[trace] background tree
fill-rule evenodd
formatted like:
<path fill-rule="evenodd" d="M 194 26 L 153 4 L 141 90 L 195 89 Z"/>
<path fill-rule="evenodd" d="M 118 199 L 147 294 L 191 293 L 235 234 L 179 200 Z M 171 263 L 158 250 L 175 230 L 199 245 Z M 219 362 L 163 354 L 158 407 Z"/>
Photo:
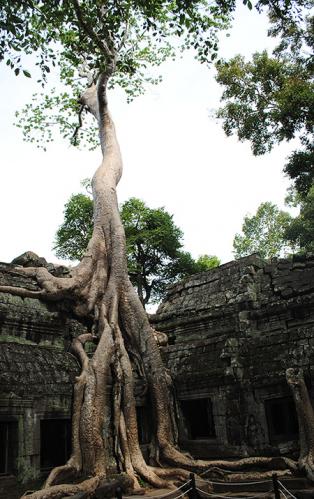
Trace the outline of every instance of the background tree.
<path fill-rule="evenodd" d="M 314 125 L 313 36 L 314 22 L 313 13 L 310 9 L 312 2 L 296 2 L 298 14 L 286 17 L 274 7 L 270 13 L 271 26 L 270 35 L 280 37 L 280 42 L 271 56 L 264 52 L 254 54 L 252 60 L 247 63 L 241 55 L 217 65 L 217 80 L 224 88 L 222 98 L 224 106 L 219 109 L 217 115 L 223 122 L 223 127 L 227 136 L 236 133 L 240 141 L 249 140 L 254 154 L 259 155 L 271 150 L 275 144 L 295 138 L 299 138 L 303 148 L 292 152 L 283 170 L 289 175 L 300 194 L 306 195 L 314 181 L 314 162 L 313 135 Z"/>
<path fill-rule="evenodd" d="M 284 254 L 292 250 L 285 238 L 285 231 L 291 222 L 292 218 L 286 211 L 279 210 L 277 206 L 269 202 L 264 202 L 259 206 L 255 215 L 245 217 L 242 227 L 242 234 L 236 234 L 233 243 L 235 258 L 244 257 L 256 252 L 266 259 Z"/>
<path fill-rule="evenodd" d="M 154 209 L 147 207 L 143 201 L 132 198 L 121 205 L 120 213 L 125 232 L 129 276 L 139 295 L 141 302 L 145 307 L 149 302 L 156 303 L 163 298 L 167 286 L 186 276 L 212 268 L 220 264 L 220 260 L 214 256 L 202 255 L 196 262 L 189 253 L 182 250 L 182 245 L 183 232 L 173 223 L 173 217 L 163 208 Z M 56 233 L 55 249 L 58 257 L 79 260 L 83 256 L 92 233 L 93 223 L 93 203 L 91 198 L 83 194 L 72 195 L 65 207 L 64 214 L 64 221 Z"/>
<path fill-rule="evenodd" d="M 72 454 L 66 465 L 52 470 L 42 491 L 28 495 L 33 499 L 69 496 L 81 491 L 91 494 L 108 475 L 109 440 L 103 437 L 113 429 L 114 453 L 119 467 L 127 473 L 135 489 L 139 487 L 138 476 L 157 487 L 167 486 L 166 479 L 185 479 L 190 475 L 182 468 L 202 470 L 210 466 L 243 467 L 248 462 L 211 462 L 195 461 L 178 450 L 172 383 L 162 361 L 153 331 L 140 301 L 128 277 L 127 271 L 125 237 L 119 214 L 116 189 L 122 173 L 122 160 L 113 122 L 108 109 L 107 85 L 121 84 L 131 97 L 142 91 L 144 82 L 151 78 L 145 70 L 147 66 L 157 65 L 173 54 L 175 48 L 195 48 L 198 59 L 205 63 L 215 58 L 217 53 L 216 34 L 231 14 L 235 6 L 235 1 L 211 3 L 201 1 L 113 0 L 60 1 L 22 0 L 21 2 L 1 1 L 0 8 L 2 33 L 0 38 L 1 56 L 16 74 L 30 75 L 24 55 L 34 54 L 41 73 L 39 79 L 43 85 L 51 69 L 56 66 L 62 83 L 68 87 L 60 93 L 50 91 L 39 104 L 34 101 L 20 118 L 26 137 L 40 145 L 43 139 L 52 140 L 52 122 L 57 124 L 62 135 L 71 139 L 73 144 L 93 141 L 94 134 L 89 133 L 89 127 L 84 135 L 81 126 L 86 114 L 90 113 L 96 120 L 103 157 L 92 181 L 94 205 L 94 220 L 93 233 L 83 258 L 66 278 L 55 277 L 45 268 L 22 268 L 17 271 L 37 280 L 38 290 L 0 285 L 0 291 L 59 303 L 87 326 L 87 332 L 74 339 L 71 347 L 81 363 L 82 372 L 75 380 L 72 421 Z M 146 464 L 139 446 L 135 405 L 133 367 L 146 385 L 152 409 L 153 442 L 151 460 L 156 466 Z M 88 477 L 80 483 L 57 484 L 74 475 Z M 87 356 L 84 346 L 89 340 L 97 345 L 92 358 Z M 255 464 L 268 464 L 273 462 L 271 458 L 253 458 Z M 112 400 L 108 401 L 106 388 L 111 381 Z M 289 466 L 296 467 L 291 461 L 281 458 Z M 112 419 L 108 417 L 108 407 L 112 407 Z M 259 4 L 269 5 L 267 0 Z"/>
<path fill-rule="evenodd" d="M 93 202 L 91 198 L 85 194 L 79 193 L 71 196 L 69 200 L 65 205 L 64 214 L 64 220 L 62 224 L 58 229 L 55 238 L 55 244 L 54 248 L 57 256 L 64 259 L 79 260 L 83 257 L 92 234 L 93 228 Z"/>
<path fill-rule="evenodd" d="M 306 197 L 302 199 L 300 207 L 300 213 L 298 216 L 291 220 L 284 232 L 284 236 L 291 244 L 297 246 L 301 252 L 314 252 L 314 185 L 309 191 Z"/>
<path fill-rule="evenodd" d="M 122 204 L 121 211 L 121 218 L 125 229 L 128 266 L 131 281 L 136 288 L 141 301 L 144 306 L 150 301 L 157 303 L 165 293 L 166 287 L 183 277 L 194 273 L 197 267 L 192 257 L 189 253 L 182 251 L 182 244 L 183 232 L 173 223 L 173 217 L 163 208 L 152 209 L 146 206 L 144 202 L 134 197 Z"/>

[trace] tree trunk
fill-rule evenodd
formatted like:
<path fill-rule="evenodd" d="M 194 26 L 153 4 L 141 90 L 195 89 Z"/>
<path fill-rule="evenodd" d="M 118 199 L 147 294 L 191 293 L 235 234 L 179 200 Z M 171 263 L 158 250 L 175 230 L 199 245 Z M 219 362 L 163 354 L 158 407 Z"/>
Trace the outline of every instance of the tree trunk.
<path fill-rule="evenodd" d="M 308 391 L 304 379 L 302 369 L 295 369 L 291 368 L 286 370 L 286 377 L 292 391 L 298 418 L 299 429 L 300 454 L 298 463 L 300 470 L 304 471 L 310 480 L 314 481 L 314 414 Z"/>
<path fill-rule="evenodd" d="M 144 461 L 138 439 L 133 372 L 130 358 L 136 359 L 148 387 L 155 416 L 155 460 L 157 464 L 162 456 L 176 464 L 177 457 L 182 455 L 173 446 L 175 439 L 174 422 L 169 409 L 172 405 L 170 386 L 172 382 L 163 365 L 155 338 L 140 300 L 128 278 L 124 230 L 120 218 L 116 193 L 116 188 L 122 173 L 122 160 L 113 122 L 107 109 L 106 88 L 108 76 L 103 74 L 97 86 L 90 87 L 82 99 L 98 120 L 103 159 L 92 180 L 94 203 L 94 230 L 86 252 L 80 263 L 72 272 L 70 278 L 55 278 L 44 269 L 25 269 L 26 273 L 35 275 L 42 289 L 41 299 L 56 300 L 67 297 L 72 301 L 74 313 L 80 317 L 93 315 L 94 321 L 93 329 L 74 340 L 72 347 L 82 366 L 82 372 L 75 382 L 73 407 L 72 454 L 67 464 L 53 470 L 47 480 L 44 491 L 34 493 L 32 497 L 58 497 L 59 493 L 65 494 L 65 489 L 56 484 L 71 473 L 97 477 L 95 481 L 86 480 L 87 488 L 95 487 L 107 476 L 108 456 L 107 440 L 103 437 L 111 432 L 110 418 L 104 418 L 104 408 L 111 406 L 106 394 L 110 372 L 112 376 L 112 391 L 114 398 L 112 419 L 114 430 L 116 458 L 120 466 L 133 479 L 134 489 L 139 487 L 137 477 L 140 476 L 155 487 L 170 486 L 164 478 L 170 477 L 181 479 L 188 475 L 182 470 L 150 468 Z M 83 345 L 88 341 L 93 341 L 98 344 L 92 359 L 88 358 Z"/>

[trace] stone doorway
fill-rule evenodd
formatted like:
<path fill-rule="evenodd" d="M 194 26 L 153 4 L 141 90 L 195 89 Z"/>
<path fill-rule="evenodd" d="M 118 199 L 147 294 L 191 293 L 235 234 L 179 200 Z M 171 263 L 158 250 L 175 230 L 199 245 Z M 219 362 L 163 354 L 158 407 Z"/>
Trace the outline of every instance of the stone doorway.
<path fill-rule="evenodd" d="M 269 436 L 270 443 L 273 445 L 297 439 L 298 435 L 298 421 L 294 402 L 291 396 L 265 400 L 265 407 L 268 426 Z"/>
<path fill-rule="evenodd" d="M 71 453 L 71 421 L 68 419 L 43 419 L 40 423 L 40 440 L 41 444 L 40 459 L 40 466 L 42 470 L 47 470 L 57 466 L 65 464 Z"/>

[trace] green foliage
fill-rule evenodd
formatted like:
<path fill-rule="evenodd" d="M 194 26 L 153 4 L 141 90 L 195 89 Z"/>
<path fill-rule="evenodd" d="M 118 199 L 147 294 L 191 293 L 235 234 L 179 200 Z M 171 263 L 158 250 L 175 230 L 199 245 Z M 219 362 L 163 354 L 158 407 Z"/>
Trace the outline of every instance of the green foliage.
<path fill-rule="evenodd" d="M 236 259 L 242 257 L 247 256 L 253 253 L 258 253 L 265 259 L 285 254 L 293 249 L 289 246 L 285 238 L 285 231 L 291 222 L 292 218 L 286 211 L 279 210 L 277 206 L 269 202 L 264 202 L 259 206 L 255 215 L 245 217 L 242 227 L 242 234 L 236 234 L 233 241 L 234 255 Z"/>
<path fill-rule="evenodd" d="M 300 131 L 304 134 L 312 132 L 313 123 L 314 91 L 314 86 L 308 73 L 286 59 L 282 60 L 271 58 L 265 52 L 253 54 L 253 61 L 245 63 L 243 56 L 237 56 L 218 67 L 217 81 L 226 87 L 222 97 L 228 103 L 218 111 L 218 117 L 223 118 L 223 126 L 227 135 L 231 135 L 236 129 L 239 140 L 251 140 L 253 154 L 258 155 L 271 150 L 274 144 L 294 138 Z"/>
<path fill-rule="evenodd" d="M 72 145 L 95 145 L 95 133 L 88 122 L 83 133 L 77 133 L 86 114 L 77 102 L 84 88 L 97 80 L 100 74 L 114 61 L 115 69 L 109 83 L 110 88 L 118 85 L 124 89 L 129 100 L 142 93 L 147 83 L 157 84 L 162 77 L 154 70 L 163 62 L 184 50 L 193 49 L 197 59 L 203 63 L 209 63 L 217 57 L 217 32 L 228 25 L 230 14 L 219 2 L 212 4 L 203 0 L 196 1 L 126 0 L 87 0 L 83 2 L 78 0 L 31 0 L 18 1 L 0 0 L 0 58 L 18 75 L 35 76 L 38 83 L 44 87 L 52 70 L 57 74 L 62 85 L 60 93 L 37 94 L 32 103 L 19 113 L 17 124 L 24 129 L 24 138 L 39 145 L 47 139 L 52 140 L 52 126 L 56 125 L 62 136 L 72 139 Z M 29 69 L 30 62 L 35 60 L 35 67 Z M 87 139 L 82 138 L 87 133 Z"/>
<path fill-rule="evenodd" d="M 314 181 L 314 154 L 313 150 L 314 126 L 314 102 L 313 63 L 314 19 L 306 9 L 311 2 L 294 2 L 298 8 L 295 15 L 287 13 L 286 19 L 275 10 L 271 10 L 271 36 L 281 36 L 280 42 L 274 51 L 273 56 L 269 56 L 266 51 L 254 54 L 252 60 L 247 62 L 239 55 L 227 61 L 222 61 L 217 67 L 217 80 L 224 88 L 222 99 L 224 106 L 219 109 L 217 115 L 222 119 L 225 132 L 228 136 L 235 133 L 241 141 L 247 140 L 251 142 L 252 150 L 256 156 L 271 150 L 275 144 L 295 138 L 299 138 L 303 148 L 294 152 L 288 159 L 285 170 L 300 193 L 305 196 Z"/>
<path fill-rule="evenodd" d="M 133 197 L 121 206 L 121 218 L 125 229 L 128 266 L 130 278 L 145 306 L 149 302 L 158 302 L 164 294 L 167 286 L 188 275 L 207 270 L 221 264 L 216 256 L 202 255 L 196 262 L 189 253 L 182 250 L 182 231 L 174 224 L 172 216 L 162 208 L 152 209 L 146 206 L 144 202 Z M 74 260 L 81 260 L 93 230 L 92 218 L 93 212 L 93 203 L 91 198 L 84 194 L 77 194 L 72 196 L 65 206 L 64 215 L 64 221 L 57 231 L 54 250 L 59 257 Z"/>
<path fill-rule="evenodd" d="M 296 208 L 299 207 L 299 206 L 302 201 L 302 196 L 296 188 L 292 185 L 287 189 L 287 193 L 285 199 L 285 204 L 290 207 Z"/>
<path fill-rule="evenodd" d="M 32 345 L 37 345 L 36 343 L 30 340 L 28 340 L 22 337 L 0 334 L 0 343 L 14 343 Z"/>
<path fill-rule="evenodd" d="M 32 103 L 17 115 L 17 125 L 24 130 L 24 139 L 42 147 L 44 142 L 53 140 L 52 130 L 56 127 L 64 138 L 69 139 L 74 146 L 86 145 L 92 149 L 96 144 L 95 129 L 86 118 L 85 108 L 78 104 L 78 98 L 86 87 L 97 81 L 99 76 L 114 60 L 115 70 L 109 82 L 110 88 L 118 85 L 125 90 L 129 101 L 143 92 L 147 83 L 156 84 L 162 79 L 156 69 L 166 60 L 185 50 L 193 50 L 197 59 L 202 63 L 209 64 L 217 59 L 218 49 L 218 33 L 229 26 L 236 6 L 236 0 L 217 0 L 210 2 L 203 0 L 100 0 L 22 0 L 16 1 L 0 0 L 0 57 L 17 76 L 33 77 L 44 88 L 51 73 L 58 77 L 61 84 L 59 94 L 49 91 L 45 94 L 37 94 Z M 266 9 L 273 18 L 274 30 L 282 29 L 283 20 L 289 21 L 289 26 L 293 26 L 301 8 L 306 7 L 310 0 L 259 0 L 254 5 L 259 10 Z M 249 0 L 242 1 L 251 10 L 254 4 Z M 285 30 L 288 38 L 291 34 Z"/>
<path fill-rule="evenodd" d="M 152 209 L 146 206 L 144 202 L 132 197 L 121 206 L 121 217 L 125 229 L 129 275 L 133 284 L 137 289 L 139 295 L 144 305 L 149 302 L 156 303 L 162 298 L 166 290 L 167 286 L 188 275 L 207 269 L 208 260 L 195 262 L 189 252 L 182 251 L 182 244 L 183 232 L 173 223 L 173 217 L 163 208 Z"/>
<path fill-rule="evenodd" d="M 216 267 L 220 265 L 221 263 L 220 259 L 216 256 L 204 254 L 204 255 L 199 256 L 195 263 L 198 272 L 206 271 Z"/>
<path fill-rule="evenodd" d="M 314 185 L 309 191 L 307 195 L 303 201 L 302 199 L 301 205 L 300 212 L 299 216 L 295 217 L 287 227 L 284 234 L 286 239 L 292 244 L 298 246 L 302 252 L 307 251 L 314 252 Z"/>
<path fill-rule="evenodd" d="M 15 115 L 17 119 L 15 125 L 22 130 L 24 141 L 33 143 L 39 148 L 46 150 L 46 145 L 53 141 L 55 128 L 58 129 L 62 137 L 68 140 L 73 145 L 80 145 L 86 147 L 90 150 L 94 150 L 98 145 L 98 129 L 95 122 L 89 112 L 79 104 L 79 96 L 73 97 L 67 92 L 59 93 L 53 87 L 48 95 L 43 93 L 33 95 L 31 102 L 27 104 L 22 111 L 17 111 Z M 82 122 L 82 126 L 78 126 L 78 115 L 80 114 Z M 73 133 L 77 128 L 77 134 Z"/>
<path fill-rule="evenodd" d="M 294 151 L 288 158 L 288 160 L 285 166 L 285 171 L 294 182 L 295 187 L 300 195 L 305 198 L 310 189 L 314 184 L 314 146 L 308 140 L 305 150 Z"/>
<path fill-rule="evenodd" d="M 66 203 L 64 213 L 64 221 L 57 231 L 54 249 L 58 257 L 73 260 L 80 260 L 83 255 L 93 231 L 93 203 L 92 199 L 84 194 L 76 194 L 71 196 L 70 200 Z"/>

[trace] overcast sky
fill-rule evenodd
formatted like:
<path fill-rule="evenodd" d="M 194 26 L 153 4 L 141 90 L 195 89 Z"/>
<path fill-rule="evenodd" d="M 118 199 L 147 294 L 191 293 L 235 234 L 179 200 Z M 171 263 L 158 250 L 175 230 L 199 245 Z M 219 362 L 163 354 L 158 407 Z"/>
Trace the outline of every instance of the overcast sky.
<path fill-rule="evenodd" d="M 195 257 L 205 253 L 217 255 L 223 262 L 232 260 L 232 243 L 235 233 L 240 231 L 245 214 L 254 213 L 261 202 L 270 200 L 282 207 L 288 182 L 282 173 L 285 158 L 293 147 L 286 144 L 275 148 L 272 153 L 259 158 L 253 157 L 248 143 L 239 143 L 236 138 L 226 138 L 220 124 L 210 117 L 210 111 L 218 107 L 221 90 L 214 80 L 214 71 L 198 64 L 191 55 L 185 55 L 183 59 L 162 66 L 163 82 L 157 87 L 150 88 L 145 95 L 128 105 L 122 92 L 115 91 L 110 94 L 110 105 L 116 125 L 124 160 L 124 173 L 118 189 L 119 201 L 123 202 L 131 196 L 139 197 L 152 207 L 164 206 L 174 217 L 175 223 L 183 230 L 185 247 Z M 0 261 L 8 261 L 27 250 L 31 250 L 53 262 L 57 261 L 52 249 L 55 232 L 62 221 L 64 204 L 72 193 L 80 191 L 80 180 L 92 176 L 100 160 L 100 152 L 78 151 L 61 140 L 48 147 L 47 152 L 37 150 L 33 145 L 23 143 L 21 133 L 13 124 L 15 111 L 28 101 L 36 89 L 33 81 L 23 77 L 17 78 L 2 66 L 1 71 L 2 90 L 0 136 L 1 143 L 0 232 L 1 236 Z M 229 38 L 222 36 L 221 55 L 229 58 L 238 52 L 249 57 L 252 52 L 273 46 L 273 41 L 266 38 L 267 18 L 250 12 L 243 6 L 238 9 L 235 25 Z"/>

